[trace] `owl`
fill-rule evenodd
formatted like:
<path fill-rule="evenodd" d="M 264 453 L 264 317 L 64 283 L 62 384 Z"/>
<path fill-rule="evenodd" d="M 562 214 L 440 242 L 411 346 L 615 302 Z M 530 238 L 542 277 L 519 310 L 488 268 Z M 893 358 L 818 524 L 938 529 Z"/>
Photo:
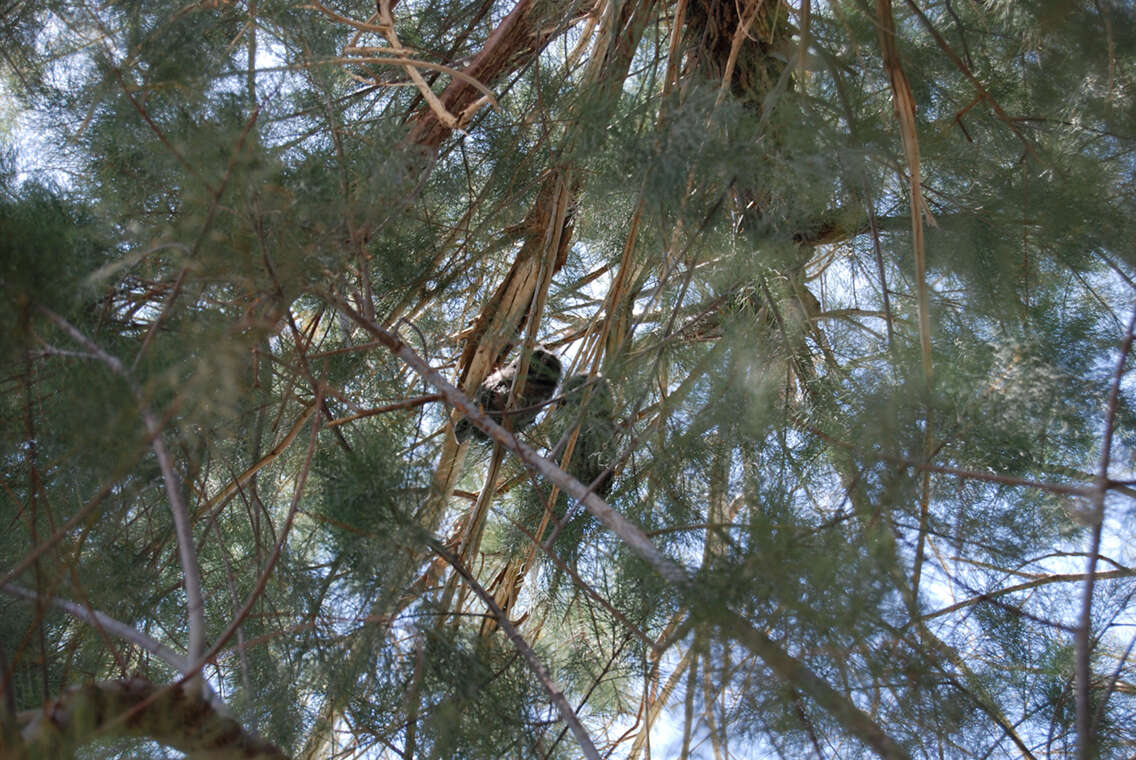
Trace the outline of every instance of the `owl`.
<path fill-rule="evenodd" d="M 524 385 L 516 390 L 514 403 L 511 410 L 505 413 L 510 391 L 520 366 L 521 360 L 520 355 L 507 365 L 488 376 L 479 387 L 473 400 L 492 420 L 516 432 L 528 427 L 539 414 L 546 402 L 554 396 L 562 372 L 559 360 L 553 353 L 542 347 L 537 347 L 532 352 Z M 483 440 L 488 440 L 488 436 L 467 418 L 462 418 L 455 426 L 455 435 L 459 441 L 464 441 L 471 436 Z"/>

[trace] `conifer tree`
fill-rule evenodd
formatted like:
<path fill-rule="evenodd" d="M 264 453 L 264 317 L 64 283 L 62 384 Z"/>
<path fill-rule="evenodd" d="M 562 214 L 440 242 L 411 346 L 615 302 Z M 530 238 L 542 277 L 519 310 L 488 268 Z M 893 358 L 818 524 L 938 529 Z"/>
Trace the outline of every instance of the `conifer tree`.
<path fill-rule="evenodd" d="M 1136 323 L 1136 7 L 1116 0 L 687 0 L 503 1 L 17 0 L 0 9 L 0 381 L 0 757 L 404 758 L 1131 757 L 1136 750 L 1134 388 L 1129 376 Z"/>

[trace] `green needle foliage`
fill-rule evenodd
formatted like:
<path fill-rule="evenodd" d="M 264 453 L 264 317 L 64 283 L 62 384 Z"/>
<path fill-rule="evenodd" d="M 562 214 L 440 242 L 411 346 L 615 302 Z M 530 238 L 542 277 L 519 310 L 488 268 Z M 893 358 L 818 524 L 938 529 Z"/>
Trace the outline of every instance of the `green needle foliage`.
<path fill-rule="evenodd" d="M 1136 751 L 1136 557 L 1132 550 L 1136 400 L 1131 378 L 1136 263 L 1136 7 L 1120 0 L 709 0 L 485 1 L 18 0 L 0 9 L 0 296 L 0 757 L 504 758 L 647 757 L 1128 758 Z M 454 438 L 487 422 L 414 368 L 413 351 L 473 401 L 486 378 L 539 345 L 557 354 L 563 380 L 552 398 L 507 419 L 534 418 L 516 434 Z M 517 361 L 507 404 L 517 410 L 529 363 Z"/>

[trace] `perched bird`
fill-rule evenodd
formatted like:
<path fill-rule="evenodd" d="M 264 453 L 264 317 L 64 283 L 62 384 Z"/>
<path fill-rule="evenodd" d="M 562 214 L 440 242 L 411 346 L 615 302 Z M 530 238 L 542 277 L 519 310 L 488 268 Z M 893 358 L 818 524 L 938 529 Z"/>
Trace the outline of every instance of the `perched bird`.
<path fill-rule="evenodd" d="M 605 499 L 611 492 L 613 473 L 607 469 L 615 461 L 615 404 L 610 385 L 605 378 L 598 376 L 591 378 L 586 374 L 575 374 L 565 380 L 561 390 L 562 398 L 555 413 L 553 440 L 561 439 L 558 448 L 565 452 L 571 433 L 578 427 L 579 431 L 566 471 L 585 485 L 595 484 L 593 491 Z"/>
<path fill-rule="evenodd" d="M 475 403 L 494 421 L 516 432 L 522 430 L 533 422 L 549 399 L 554 395 L 561 376 L 561 365 L 556 355 L 541 346 L 532 350 L 524 385 L 514 391 L 514 404 L 506 414 L 506 407 L 511 389 L 520 367 L 521 361 L 520 355 L 507 365 L 488 376 L 479 387 L 474 398 Z M 463 418 L 455 426 L 455 435 L 459 441 L 465 441 L 470 435 L 483 440 L 488 440 L 488 436 L 467 418 Z"/>

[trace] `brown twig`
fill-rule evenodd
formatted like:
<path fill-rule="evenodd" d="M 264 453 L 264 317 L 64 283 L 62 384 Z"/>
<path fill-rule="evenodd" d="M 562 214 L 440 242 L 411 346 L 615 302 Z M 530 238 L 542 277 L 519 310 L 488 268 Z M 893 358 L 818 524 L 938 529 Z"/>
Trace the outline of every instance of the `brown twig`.
<path fill-rule="evenodd" d="M 421 396 L 363 410 L 351 415 L 334 419 L 328 422 L 325 427 L 335 427 L 365 418 L 395 411 L 417 408 L 425 404 L 442 400 L 442 394 L 426 394 Z"/>
<path fill-rule="evenodd" d="M 929 460 L 934 450 L 934 423 L 930 398 L 933 379 L 932 353 L 923 220 L 924 215 L 933 222 L 922 194 L 921 183 L 920 154 L 916 127 L 914 97 L 904 70 L 896 42 L 896 29 L 890 0 L 875 0 L 879 37 L 885 69 L 888 74 L 905 154 L 910 173 L 909 187 L 915 268 L 915 279 L 921 354 L 925 398 L 927 398 L 923 453 L 925 460 Z M 929 518 L 930 486 L 930 470 L 924 470 L 921 477 L 920 500 L 920 523 L 912 574 L 913 599 L 917 597 Z"/>
<path fill-rule="evenodd" d="M 879 451 L 861 451 L 853 444 L 834 437 L 810 425 L 801 425 L 806 430 L 827 442 L 862 456 L 890 462 L 924 471 L 956 476 L 961 478 L 996 483 L 1004 485 L 1030 487 L 1070 496 L 1089 497 L 1094 492 L 1093 488 L 1040 481 L 993 473 L 989 473 L 916 461 L 900 456 Z"/>
<path fill-rule="evenodd" d="M 1076 572 L 1076 574 L 1057 574 L 1047 575 L 1025 582 L 1002 588 L 975 596 L 921 616 L 920 621 L 925 621 L 949 614 L 984 601 L 989 601 L 994 598 L 1055 583 L 1072 583 L 1086 581 L 1088 576 Z M 1123 569 L 1099 573 L 1094 576 L 1098 579 L 1123 578 L 1136 576 L 1136 570 Z"/>
<path fill-rule="evenodd" d="M 1017 126 L 1014 121 L 1002 108 L 966 64 L 951 47 L 919 7 L 913 0 L 905 0 L 907 4 L 917 16 L 942 50 L 951 60 L 963 75 L 972 83 L 982 98 L 988 102 L 995 113 L 1023 143 L 1027 153 L 1037 158 L 1036 154 L 1032 145 L 1023 132 Z"/>
<path fill-rule="evenodd" d="M 209 511 L 216 505 L 226 500 L 251 479 L 256 473 L 275 460 L 286 450 L 297 436 L 316 409 L 316 405 L 312 403 L 305 407 L 284 437 L 267 453 L 231 481 L 215 495 L 194 510 L 195 516 L 199 516 Z"/>

